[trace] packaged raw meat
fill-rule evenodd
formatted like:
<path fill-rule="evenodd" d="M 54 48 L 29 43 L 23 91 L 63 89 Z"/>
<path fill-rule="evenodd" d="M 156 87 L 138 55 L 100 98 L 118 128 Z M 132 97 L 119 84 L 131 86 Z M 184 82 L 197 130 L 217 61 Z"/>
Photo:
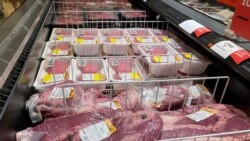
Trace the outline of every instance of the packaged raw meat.
<path fill-rule="evenodd" d="M 72 31 L 74 29 L 66 28 L 53 28 L 52 33 L 50 39 L 51 40 L 66 41 L 71 41 Z"/>
<path fill-rule="evenodd" d="M 102 36 L 107 37 L 123 37 L 127 36 L 124 30 L 119 28 L 109 28 L 107 29 L 101 29 L 100 32 Z"/>
<path fill-rule="evenodd" d="M 88 21 L 114 21 L 118 19 L 117 15 L 115 15 L 115 13 L 111 11 L 110 12 L 106 11 L 102 11 L 104 12 L 89 12 L 87 13 L 87 17 Z"/>
<path fill-rule="evenodd" d="M 121 14 L 122 19 L 125 20 L 137 20 L 135 19 L 142 20 L 146 20 L 147 16 L 146 11 L 142 10 L 137 10 L 135 9 L 133 10 L 134 9 L 127 11 L 122 11 L 120 12 Z"/>
<path fill-rule="evenodd" d="M 74 29 L 72 32 L 72 36 L 77 37 L 98 37 L 99 36 L 99 32 L 97 28 L 77 28 L 79 29 Z"/>
<path fill-rule="evenodd" d="M 142 94 L 141 92 L 142 99 L 141 103 L 142 103 L 141 108 L 144 109 L 158 110 L 159 111 L 177 110 L 181 109 L 184 105 L 188 106 L 192 105 L 205 104 L 212 104 L 216 102 L 213 99 L 213 98 L 209 92 L 205 87 L 206 86 L 199 85 L 195 85 L 186 83 L 184 84 L 171 85 L 155 86 L 148 86 L 144 88 Z"/>
<path fill-rule="evenodd" d="M 147 141 L 156 140 L 160 137 L 163 126 L 163 122 L 161 118 L 157 114 L 146 111 L 142 111 L 134 113 L 127 111 L 115 111 L 108 108 L 93 107 L 89 107 L 80 113 L 56 118 L 50 120 L 46 120 L 42 123 L 34 127 L 25 129 L 25 130 L 16 133 L 16 139 L 18 141 L 37 140 L 41 141 L 68 140 L 80 141 L 81 140 L 89 140 L 94 141 L 98 140 L 109 141 L 126 140 Z"/>
<path fill-rule="evenodd" d="M 111 36 L 109 37 L 102 37 L 103 48 L 103 52 L 108 55 L 127 55 L 128 53 L 129 48 L 131 47 L 131 43 L 129 39 L 130 38 L 124 37 Z"/>
<path fill-rule="evenodd" d="M 167 31 L 158 29 L 150 29 L 150 33 L 151 31 L 153 35 L 157 37 L 157 38 L 160 42 L 161 43 L 176 43 L 176 39 L 175 41 L 176 37 L 174 35 Z"/>
<path fill-rule="evenodd" d="M 73 80 L 75 81 L 84 83 L 84 82 L 88 83 L 90 82 L 93 84 L 101 84 L 99 85 L 94 85 L 95 89 L 97 87 L 102 87 L 104 90 L 106 85 L 100 83 L 107 83 L 109 80 L 108 76 L 107 67 L 105 61 L 102 59 L 84 58 L 82 59 L 74 59 L 74 69 Z M 90 85 L 89 87 L 94 87 Z"/>
<path fill-rule="evenodd" d="M 230 105 L 216 104 L 209 104 L 211 105 L 188 106 L 181 110 L 177 111 L 173 111 L 158 113 L 164 122 L 162 134 L 159 139 L 162 140 L 187 137 L 203 135 L 222 133 L 237 131 L 244 130 L 250 130 L 250 124 L 247 119 L 243 112 Z M 222 139 L 219 137 L 214 137 L 208 139 L 221 140 L 225 141 L 229 139 L 238 140 L 246 140 L 246 134 L 240 134 L 233 136 L 229 136 L 225 135 Z"/>
<path fill-rule="evenodd" d="M 184 75 L 200 75 L 205 72 L 207 68 L 210 63 L 207 59 L 203 58 L 199 59 L 198 57 L 193 54 L 189 53 L 184 53 L 183 56 L 184 60 L 182 61 L 184 61 L 183 65 L 180 69 L 179 72 Z"/>
<path fill-rule="evenodd" d="M 72 80 L 72 71 L 71 73 L 72 67 L 71 62 L 71 58 L 70 58 L 64 57 L 66 58 L 52 58 L 47 60 L 43 60 L 41 63 L 40 68 L 35 81 L 33 85 L 38 91 L 42 91 L 43 90 L 47 87 L 52 85 L 56 83 L 60 83 L 65 81 L 68 80 Z"/>
<path fill-rule="evenodd" d="M 74 55 L 73 48 L 71 46 L 70 42 L 66 41 L 48 41 L 46 44 L 44 51 L 42 55 L 42 58 L 47 59 L 53 57 L 73 57 Z"/>
<path fill-rule="evenodd" d="M 137 106 L 138 108 L 139 103 L 138 103 L 140 99 L 140 95 L 138 91 L 135 87 L 131 86 L 130 88 L 130 86 L 125 88 L 127 88 L 125 91 L 124 89 L 118 90 L 116 89 L 112 94 L 112 96 L 110 93 L 110 96 L 105 98 L 97 98 L 97 99 L 98 106 L 102 106 L 110 108 L 114 110 L 136 110 Z"/>
<path fill-rule="evenodd" d="M 29 114 L 32 121 L 34 123 L 42 121 L 42 117 L 47 119 L 48 118 L 63 116 L 63 115 L 70 114 L 78 113 L 79 111 L 84 110 L 85 107 L 92 105 L 94 105 L 94 100 L 96 95 L 100 95 L 101 91 L 94 89 L 82 89 L 85 88 L 80 85 L 72 85 L 77 83 L 76 82 L 70 81 L 68 81 L 64 82 L 64 83 L 51 86 L 44 91 L 40 93 L 32 95 L 28 101 L 26 103 L 26 107 L 29 111 Z"/>
<path fill-rule="evenodd" d="M 140 45 L 139 48 L 140 52 L 141 50 L 142 55 L 146 56 L 145 58 L 149 65 L 149 68 L 150 74 L 157 77 L 162 76 L 168 76 L 175 75 L 177 74 L 179 69 L 181 69 L 181 68 L 183 64 L 183 58 L 181 54 L 180 54 L 175 50 L 174 49 L 163 44 L 150 44 L 146 45 Z"/>
<path fill-rule="evenodd" d="M 101 42 L 99 38 L 99 37 L 82 36 L 77 36 L 79 37 L 74 37 L 72 41 L 71 42 L 72 46 L 73 45 L 74 50 L 76 54 L 76 55 L 81 56 L 97 56 L 100 52 L 100 48 Z"/>
<path fill-rule="evenodd" d="M 108 71 L 111 82 L 112 81 L 130 82 L 143 80 L 144 78 L 143 73 L 138 63 L 135 59 L 122 57 L 116 58 L 108 58 L 106 61 L 108 67 Z"/>
<path fill-rule="evenodd" d="M 126 31 L 128 35 L 130 38 L 132 44 L 132 48 L 135 54 L 141 54 L 141 53 L 138 47 L 141 45 L 145 45 L 151 43 L 149 44 L 159 43 L 158 39 L 151 34 L 148 29 L 143 29 L 137 28 L 133 29 L 134 28 L 130 29 L 126 29 Z"/>

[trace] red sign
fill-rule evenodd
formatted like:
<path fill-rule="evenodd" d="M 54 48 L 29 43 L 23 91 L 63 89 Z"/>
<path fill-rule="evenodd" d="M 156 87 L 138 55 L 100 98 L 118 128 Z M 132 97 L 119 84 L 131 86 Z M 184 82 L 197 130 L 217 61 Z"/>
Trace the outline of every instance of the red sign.
<path fill-rule="evenodd" d="M 199 37 L 205 34 L 206 33 L 213 32 L 211 30 L 206 27 L 201 27 L 197 29 L 194 31 L 194 32 L 197 37 Z"/>
<path fill-rule="evenodd" d="M 231 29 L 238 35 L 249 40 L 250 40 L 250 0 L 237 0 L 237 3 L 235 13 L 232 22 Z"/>
<path fill-rule="evenodd" d="M 246 50 L 241 50 L 237 51 L 232 54 L 231 55 L 232 60 L 233 59 L 236 64 L 239 64 L 245 61 L 246 60 L 250 59 L 250 52 L 249 52 Z"/>

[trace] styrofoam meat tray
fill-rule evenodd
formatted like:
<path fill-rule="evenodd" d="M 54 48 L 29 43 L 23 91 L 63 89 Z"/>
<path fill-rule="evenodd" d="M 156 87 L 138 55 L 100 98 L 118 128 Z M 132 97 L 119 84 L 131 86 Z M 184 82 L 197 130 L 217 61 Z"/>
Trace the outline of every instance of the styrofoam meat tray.
<path fill-rule="evenodd" d="M 72 80 L 72 65 L 71 58 L 58 58 L 54 59 L 42 60 L 40 67 L 35 81 L 33 85 L 38 91 L 41 91 L 50 86 L 56 83 L 60 83 L 65 81 L 68 80 Z"/>
<path fill-rule="evenodd" d="M 72 37 L 72 30 L 74 29 L 68 28 L 53 28 L 52 33 L 50 37 L 50 40 L 66 41 L 71 41 Z"/>
<path fill-rule="evenodd" d="M 71 42 L 65 41 L 48 41 L 46 44 L 44 51 L 42 55 L 42 58 L 46 59 L 54 57 L 74 57 L 74 52 L 72 47 L 70 43 Z"/>

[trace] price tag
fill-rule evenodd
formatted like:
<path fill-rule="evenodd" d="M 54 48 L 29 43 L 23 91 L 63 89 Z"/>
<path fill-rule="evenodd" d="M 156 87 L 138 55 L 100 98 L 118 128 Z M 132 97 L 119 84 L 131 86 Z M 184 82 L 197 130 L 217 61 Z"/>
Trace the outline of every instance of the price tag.
<path fill-rule="evenodd" d="M 105 76 L 103 74 L 99 73 L 93 73 L 95 74 L 90 73 L 92 74 L 82 74 L 82 79 L 86 81 L 93 81 L 91 80 L 96 81 L 101 81 L 105 80 Z"/>
<path fill-rule="evenodd" d="M 145 99 L 147 101 L 153 104 L 155 107 L 160 108 L 161 104 L 165 97 L 166 91 L 164 89 L 155 87 L 154 89 L 145 89 L 143 92 L 143 96 Z"/>
<path fill-rule="evenodd" d="M 144 42 L 144 38 L 142 37 L 136 37 L 136 40 L 139 42 L 143 43 Z"/>
<path fill-rule="evenodd" d="M 100 103 L 98 103 L 99 106 L 103 106 L 106 107 L 113 109 L 113 110 L 122 109 L 122 108 L 121 104 L 117 101 L 112 101 L 110 102 L 109 100 L 108 102 Z"/>
<path fill-rule="evenodd" d="M 250 59 L 250 52 L 246 50 L 239 50 L 231 54 L 232 59 L 233 59 L 236 64 L 239 64 L 245 61 L 246 60 Z"/>
<path fill-rule="evenodd" d="M 199 122 L 208 118 L 212 116 L 218 112 L 216 110 L 205 107 L 200 110 L 192 114 L 186 115 L 187 117 L 195 121 L 195 122 Z"/>
<path fill-rule="evenodd" d="M 165 42 L 169 42 L 169 40 L 168 36 L 164 36 L 160 38 Z"/>
<path fill-rule="evenodd" d="M 232 57 L 232 58 L 236 64 L 239 64 L 244 61 L 249 59 L 250 58 L 250 54 L 249 51 L 246 50 L 242 48 L 236 44 L 230 41 L 222 41 L 215 44 L 215 45 L 210 48 L 217 53 L 219 55 L 225 59 L 229 57 L 229 56 Z"/>
<path fill-rule="evenodd" d="M 84 44 L 85 42 L 86 41 L 82 38 L 77 38 L 76 41 L 78 44 Z"/>
<path fill-rule="evenodd" d="M 60 41 L 63 41 L 64 37 L 63 39 L 63 36 L 59 35 L 55 37 L 57 38 L 56 39 Z"/>
<path fill-rule="evenodd" d="M 205 34 L 206 33 L 213 32 L 211 30 L 206 27 L 201 27 L 197 29 L 194 31 L 194 32 L 197 37 L 199 37 Z"/>
<path fill-rule="evenodd" d="M 127 44 L 129 42 L 127 40 L 123 38 L 119 39 L 115 38 L 111 38 L 109 39 L 110 43 L 115 44 Z"/>
<path fill-rule="evenodd" d="M 112 60 L 111 62 L 112 66 L 118 66 L 119 62 L 118 64 L 118 60 Z"/>
<path fill-rule="evenodd" d="M 63 88 L 59 88 L 55 87 L 52 91 L 52 92 L 49 97 L 50 100 L 50 98 L 52 99 L 56 99 L 65 98 L 69 99 L 70 98 L 74 98 L 75 94 L 75 91 L 73 87 L 64 88 L 63 90 Z M 64 89 L 64 94 L 63 92 Z"/>
<path fill-rule="evenodd" d="M 82 141 L 99 141 L 104 139 L 108 137 L 114 133 L 115 133 L 117 129 L 116 128 L 109 119 L 107 119 L 105 120 L 100 122 L 92 125 L 83 129 L 79 131 L 79 135 Z"/>
<path fill-rule="evenodd" d="M 204 26 L 197 22 L 193 20 L 187 20 L 178 25 L 180 26 L 180 27 L 190 34 L 191 34 L 195 31 L 199 29 L 204 28 Z"/>
<path fill-rule="evenodd" d="M 121 76 L 122 80 L 137 80 L 141 79 L 141 77 L 139 73 L 137 72 L 132 72 L 128 73 L 120 73 L 120 78 Z"/>
<path fill-rule="evenodd" d="M 54 49 L 53 48 L 52 55 L 59 55 L 63 56 L 64 55 L 68 55 L 69 51 L 68 50 Z"/>
<path fill-rule="evenodd" d="M 65 80 L 65 74 L 54 74 L 56 75 L 50 74 L 45 74 L 42 80 L 43 83 L 49 83 L 54 82 L 54 79 L 57 83 L 57 81 L 61 81 Z"/>
<path fill-rule="evenodd" d="M 153 56 L 153 62 L 158 63 L 167 63 L 172 62 L 170 63 L 174 62 L 178 62 L 177 63 L 181 61 L 181 58 L 180 57 L 171 55 L 172 56 L 162 56 L 156 55 L 158 56 Z"/>

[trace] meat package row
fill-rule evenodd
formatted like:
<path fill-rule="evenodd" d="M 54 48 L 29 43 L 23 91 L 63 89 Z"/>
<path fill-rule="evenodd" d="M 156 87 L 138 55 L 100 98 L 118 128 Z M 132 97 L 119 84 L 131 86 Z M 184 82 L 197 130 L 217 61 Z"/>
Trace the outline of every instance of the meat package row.
<path fill-rule="evenodd" d="M 134 86 L 129 86 L 125 89 L 114 91 L 112 95 L 105 93 L 102 89 L 94 88 L 86 88 L 82 85 L 75 85 L 71 80 L 63 84 L 55 85 L 47 89 L 43 92 L 34 95 L 27 101 L 26 106 L 31 118 L 34 123 L 41 122 L 37 125 L 18 132 L 16 136 L 17 141 L 25 141 L 29 140 L 36 141 L 59 141 L 63 140 L 86 141 L 106 140 L 115 141 L 119 140 L 148 141 L 163 140 L 195 136 L 221 133 L 228 132 L 246 130 L 250 130 L 250 124 L 245 114 L 236 108 L 230 105 L 216 104 L 208 90 L 202 85 L 190 83 L 185 83 L 173 85 L 166 84 L 157 86 L 153 85 L 146 86 L 144 91 L 140 87 Z M 209 139 L 216 140 L 225 141 L 233 139 L 237 141 L 246 140 L 250 140 L 248 135 L 241 132 L 241 134 L 210 137 Z M 208 140 L 204 136 L 198 140 Z"/>
<path fill-rule="evenodd" d="M 181 63 L 169 62 L 164 63 L 160 62 L 153 62 L 156 61 L 162 61 L 160 60 L 155 60 L 161 58 L 161 56 L 151 56 L 143 58 L 137 57 L 122 56 L 120 57 L 92 58 L 85 57 L 81 58 L 55 58 L 47 59 L 42 61 L 35 81 L 33 86 L 38 90 L 41 91 L 47 87 L 52 85 L 56 83 L 61 83 L 68 80 L 73 80 L 77 82 L 85 83 L 100 84 L 100 88 L 101 87 L 105 88 L 108 82 L 133 82 L 137 81 L 150 80 L 154 78 L 158 78 L 158 76 L 163 76 L 159 79 L 165 78 L 169 76 L 175 76 L 182 75 L 177 71 L 188 72 L 194 72 L 203 73 L 206 69 L 199 69 L 204 66 L 201 62 L 190 64 L 190 60 L 186 59 L 186 62 Z M 139 59 L 144 59 L 150 64 L 149 68 L 150 72 L 148 73 L 142 65 L 144 63 Z M 114 87 L 119 87 L 119 84 L 114 84 L 113 83 Z"/>

